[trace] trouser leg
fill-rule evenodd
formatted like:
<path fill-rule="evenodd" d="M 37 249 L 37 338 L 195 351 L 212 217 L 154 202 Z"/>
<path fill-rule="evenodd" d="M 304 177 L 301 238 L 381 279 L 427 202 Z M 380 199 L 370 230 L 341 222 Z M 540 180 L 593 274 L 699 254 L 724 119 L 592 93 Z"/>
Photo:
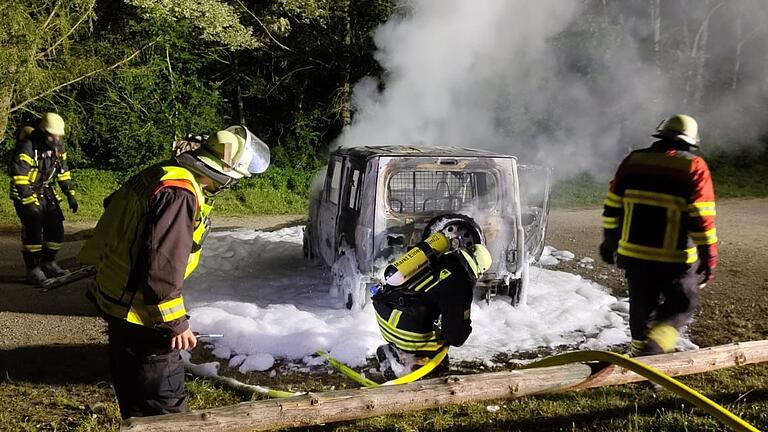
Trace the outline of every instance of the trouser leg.
<path fill-rule="evenodd" d="M 63 216 L 59 205 L 55 203 L 49 203 L 43 211 L 42 220 L 42 232 L 43 248 L 42 257 L 43 261 L 54 261 L 57 254 L 61 247 L 64 232 L 63 221 Z"/>
<path fill-rule="evenodd" d="M 689 266 L 669 275 L 667 282 L 662 287 L 662 293 L 664 299 L 658 308 L 655 321 L 658 323 L 664 323 L 678 330 L 682 329 L 690 320 L 699 303 L 699 297 L 698 276 L 696 275 L 694 266 Z"/>
<path fill-rule="evenodd" d="M 39 209 L 29 205 L 23 205 L 17 202 L 14 202 L 15 209 L 20 220 L 21 228 L 22 253 L 27 271 L 39 266 L 43 247 L 42 230 L 43 217 Z"/>
<path fill-rule="evenodd" d="M 630 330 L 632 339 L 638 341 L 642 341 L 646 339 L 648 331 L 648 325 L 651 317 L 658 305 L 661 290 L 658 281 L 645 263 L 639 263 L 627 268 L 625 274 L 629 288 L 630 308 Z"/>
<path fill-rule="evenodd" d="M 125 330 L 122 325 L 109 324 L 109 354 L 111 375 L 122 418 L 150 416 L 187 411 L 186 393 L 184 385 L 184 368 L 179 350 L 161 349 L 153 341 L 145 344 L 134 338 L 125 334 Z"/>
<path fill-rule="evenodd" d="M 694 266 L 649 263 L 627 271 L 630 288 L 630 325 L 633 342 L 644 341 L 643 354 L 655 354 L 675 351 L 680 331 L 690 319 L 699 302 L 698 283 Z"/>

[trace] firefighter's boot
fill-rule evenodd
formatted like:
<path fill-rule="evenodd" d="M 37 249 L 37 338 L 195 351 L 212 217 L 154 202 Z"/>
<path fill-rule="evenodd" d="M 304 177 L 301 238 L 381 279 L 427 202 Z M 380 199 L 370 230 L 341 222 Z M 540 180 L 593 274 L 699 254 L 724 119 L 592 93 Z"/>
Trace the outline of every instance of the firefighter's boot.
<path fill-rule="evenodd" d="M 55 278 L 63 276 L 69 273 L 68 271 L 61 268 L 55 260 L 49 261 L 43 261 L 40 267 L 44 273 L 46 277 L 51 278 Z"/>
<path fill-rule="evenodd" d="M 23 254 L 26 270 L 26 280 L 31 284 L 39 286 L 43 286 L 47 280 L 46 274 L 41 267 L 41 252 L 37 251 L 33 252 L 28 251 L 24 251 Z"/>
<path fill-rule="evenodd" d="M 47 279 L 46 275 L 40 266 L 38 266 L 27 270 L 27 276 L 26 274 L 27 281 L 31 284 L 42 287 L 46 284 Z"/>

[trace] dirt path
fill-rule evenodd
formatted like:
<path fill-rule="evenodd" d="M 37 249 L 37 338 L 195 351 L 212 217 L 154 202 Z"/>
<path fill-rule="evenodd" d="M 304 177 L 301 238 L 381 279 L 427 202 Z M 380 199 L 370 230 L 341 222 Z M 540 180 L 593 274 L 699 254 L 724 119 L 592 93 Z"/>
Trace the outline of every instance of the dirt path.
<path fill-rule="evenodd" d="M 768 321 L 764 318 L 768 312 L 768 206 L 767 199 L 750 200 L 727 200 L 718 203 L 718 232 L 722 243 L 720 251 L 721 258 L 715 281 L 703 294 L 703 304 L 691 331 L 693 341 L 704 346 L 747 340 L 768 338 Z M 32 353 L 47 347 L 72 345 L 89 346 L 104 344 L 103 326 L 84 297 L 87 282 L 80 282 L 46 293 L 20 282 L 23 275 L 17 228 L 0 228 L 0 346 L 0 352 L 24 348 Z M 596 252 L 601 239 L 600 208 L 577 210 L 557 210 L 552 212 L 547 244 L 559 249 L 569 250 L 577 256 L 575 261 L 559 263 L 555 268 L 577 273 L 611 288 L 619 295 L 625 291 L 622 275 L 618 270 L 600 263 Z M 242 226 L 264 229 L 300 223 L 302 216 L 267 216 L 247 219 L 216 219 L 213 224 L 220 228 Z M 67 235 L 60 255 L 64 265 L 75 265 L 74 258 L 91 229 L 91 225 L 67 225 Z M 594 270 L 578 266 L 578 259 L 589 256 L 595 259 Z"/>

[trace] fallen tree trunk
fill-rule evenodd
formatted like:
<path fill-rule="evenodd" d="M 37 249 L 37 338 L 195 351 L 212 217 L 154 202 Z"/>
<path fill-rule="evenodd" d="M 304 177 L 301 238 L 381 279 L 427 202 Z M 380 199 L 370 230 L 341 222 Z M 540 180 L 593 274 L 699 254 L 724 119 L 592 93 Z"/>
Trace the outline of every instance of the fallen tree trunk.
<path fill-rule="evenodd" d="M 305 426 L 422 410 L 463 403 L 497 399 L 517 398 L 526 395 L 561 392 L 567 390 L 621 384 L 644 380 L 642 376 L 610 366 L 593 375 L 591 366 L 579 363 L 561 366 L 438 378 L 402 385 L 363 389 L 342 390 L 298 396 L 291 398 L 246 402 L 231 406 L 187 413 L 124 420 L 121 430 L 133 432 L 176 432 L 180 430 L 211 431 L 256 431 L 290 427 Z M 636 358 L 641 361 L 671 376 L 685 375 L 768 361 L 768 341 L 756 341 L 721 346 L 692 351 Z"/>

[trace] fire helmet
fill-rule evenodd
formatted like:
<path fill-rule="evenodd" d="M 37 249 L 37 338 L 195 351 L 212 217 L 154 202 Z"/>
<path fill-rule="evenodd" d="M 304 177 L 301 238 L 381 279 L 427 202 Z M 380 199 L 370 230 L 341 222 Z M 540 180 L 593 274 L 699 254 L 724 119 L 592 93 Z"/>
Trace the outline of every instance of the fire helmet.
<path fill-rule="evenodd" d="M 65 123 L 61 116 L 55 113 L 45 113 L 42 117 L 39 124 L 39 128 L 43 131 L 50 135 L 57 136 L 65 136 Z"/>
<path fill-rule="evenodd" d="M 698 125 L 696 121 L 693 117 L 683 114 L 677 114 L 668 118 L 661 122 L 652 136 L 658 138 L 675 139 L 683 141 L 688 144 L 695 147 L 699 147 L 700 139 L 698 132 Z"/>
<path fill-rule="evenodd" d="M 198 159 L 210 168 L 235 180 L 265 171 L 270 164 L 270 151 L 266 144 L 250 132 L 247 128 L 237 125 L 217 132 L 211 136 L 197 149 L 192 152 Z"/>
<path fill-rule="evenodd" d="M 491 267 L 492 263 L 492 258 L 490 253 L 487 248 L 483 245 L 478 243 L 470 246 L 468 250 L 477 265 L 478 274 L 481 274 L 485 272 Z"/>

